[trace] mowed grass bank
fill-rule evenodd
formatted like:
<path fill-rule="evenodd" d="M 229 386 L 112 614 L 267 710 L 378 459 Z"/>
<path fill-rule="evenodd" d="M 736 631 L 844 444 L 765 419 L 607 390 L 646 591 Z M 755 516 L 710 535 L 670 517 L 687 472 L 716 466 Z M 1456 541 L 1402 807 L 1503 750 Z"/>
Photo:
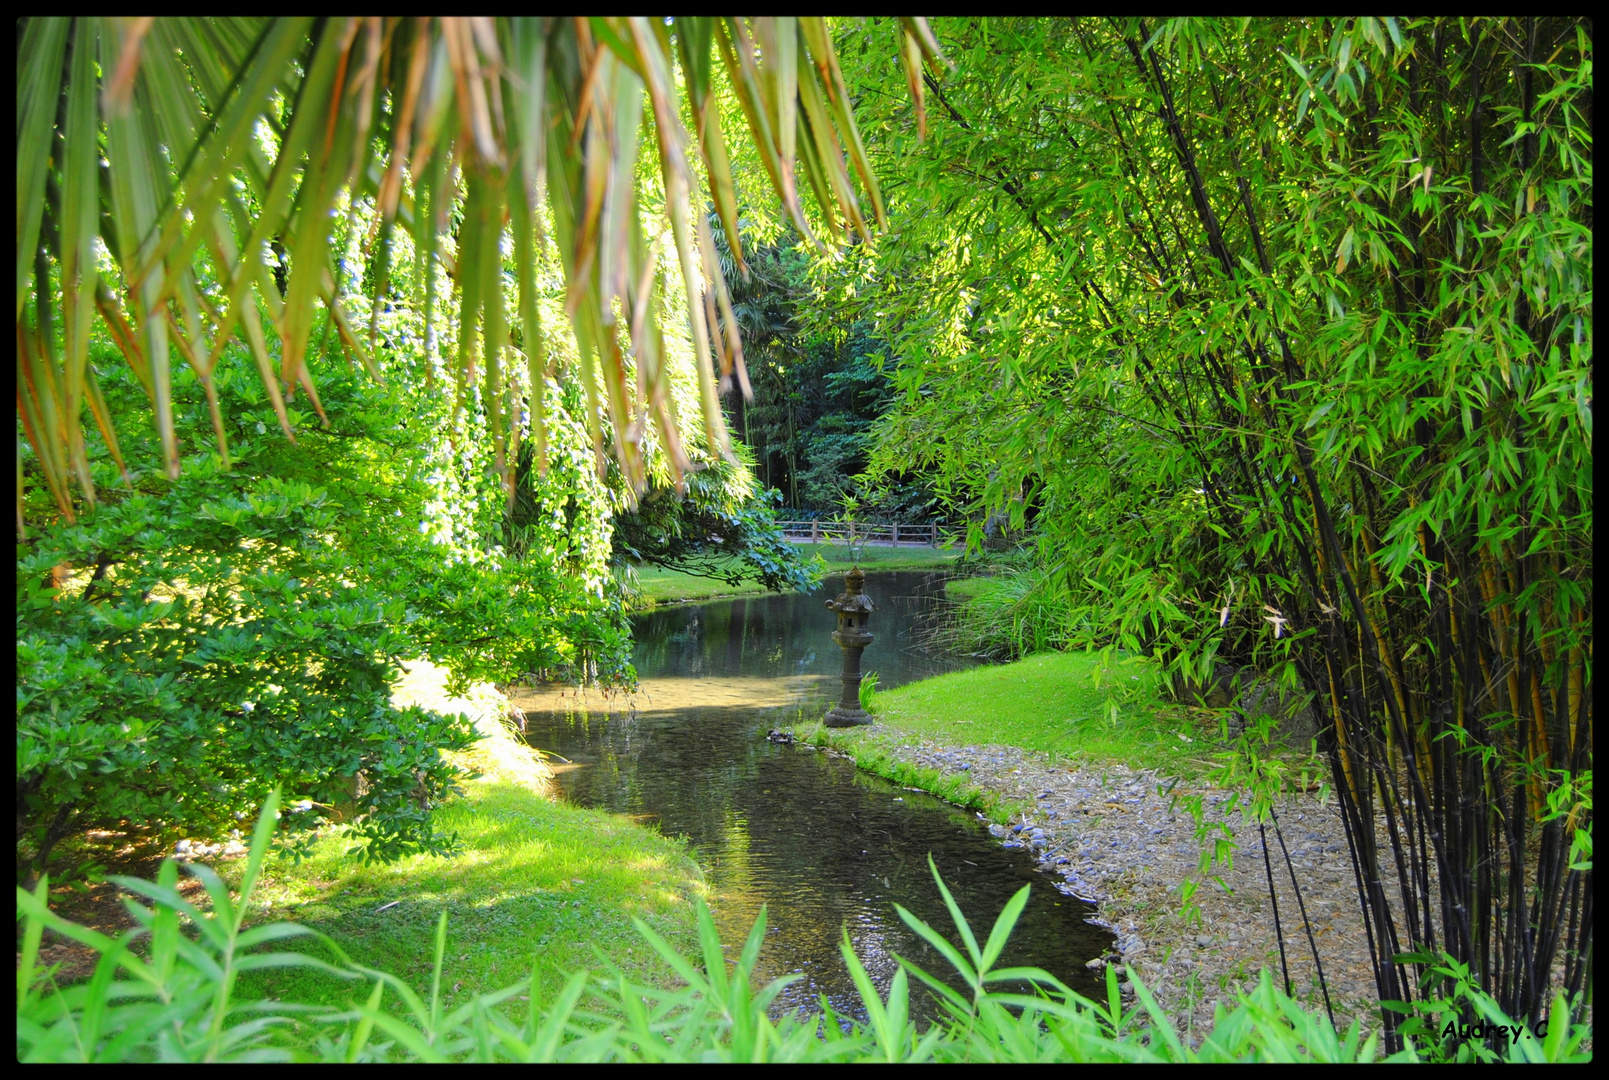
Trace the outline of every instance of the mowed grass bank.
<path fill-rule="evenodd" d="M 1154 769 L 1166 775 L 1196 776 L 1213 765 L 1207 758 L 1213 735 L 1191 712 L 1162 701 L 1154 663 L 1145 657 L 1117 658 L 1107 664 L 1099 653 L 1057 652 L 1038 654 L 1013 663 L 978 667 L 913 683 L 874 695 L 875 724 L 863 728 L 829 729 L 818 723 L 798 730 L 797 737 L 853 755 L 860 766 L 901 783 L 917 786 L 1005 821 L 1016 808 L 969 784 L 967 777 L 909 764 L 901 750 L 926 741 L 948 747 L 1012 746 L 1049 755 L 1053 763 L 1074 767 L 1120 764 L 1137 769 Z"/>
<path fill-rule="evenodd" d="M 636 580 L 633 608 L 643 610 L 657 605 L 697 601 L 734 596 L 763 594 L 767 591 L 763 585 L 749 580 L 735 586 L 719 579 L 696 576 L 652 566 L 645 565 L 634 568 Z M 940 569 L 951 566 L 960 551 L 923 547 L 880 547 L 868 546 L 857 564 L 866 571 Z M 796 544 L 806 562 L 818 556 L 822 559 L 825 574 L 842 574 L 855 564 L 848 548 L 844 544 Z"/>
<path fill-rule="evenodd" d="M 702 875 L 681 844 L 618 815 L 578 808 L 550 798 L 547 770 L 484 712 L 487 703 L 455 699 L 432 707 L 480 706 L 479 726 L 491 735 L 466 755 L 465 764 L 484 774 L 466 785 L 466 794 L 437 811 L 441 829 L 458 833 L 463 852 L 451 858 L 417 856 L 386 866 L 364 866 L 344 853 L 349 844 L 338 834 L 324 838 L 299 866 L 270 861 L 256 890 L 252 922 L 286 919 L 328 934 L 353 961 L 398 975 L 428 997 L 438 918 L 447 910 L 449 927 L 441 987 L 447 1006 L 502 987 L 538 969 L 543 999 L 556 995 L 568 974 L 581 968 L 602 969 L 594 948 L 639 980 L 669 986 L 675 978 L 631 926 L 636 915 L 685 951 L 695 948 L 692 900 L 704 892 Z M 367 995 L 371 987 L 296 968 L 243 974 L 242 993 L 336 1005 Z M 324 945 L 300 939 L 285 944 L 327 958 Z M 241 870 L 238 862 L 218 868 L 227 875 Z"/>

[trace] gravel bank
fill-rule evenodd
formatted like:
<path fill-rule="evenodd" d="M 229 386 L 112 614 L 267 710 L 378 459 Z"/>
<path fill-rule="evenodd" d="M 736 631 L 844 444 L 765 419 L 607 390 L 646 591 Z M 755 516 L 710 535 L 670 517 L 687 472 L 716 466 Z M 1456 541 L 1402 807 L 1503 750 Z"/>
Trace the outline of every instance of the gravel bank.
<path fill-rule="evenodd" d="M 896 731 L 874 724 L 860 736 L 905 762 L 969 777 L 972 784 L 1011 800 L 1031 800 L 1035 808 L 1010 826 L 990 827 L 1003 844 L 1030 847 L 1064 892 L 1098 902 L 1096 922 L 1116 934 L 1118 953 L 1106 959 L 1131 965 L 1184 1030 L 1207 1031 L 1214 1001 L 1254 985 L 1265 967 L 1279 985 L 1280 956 L 1258 828 L 1238 810 L 1225 814 L 1230 792 L 1207 784 L 1176 783 L 1169 795 L 1158 792 L 1169 780 L 1121 766 L 1072 769 L 1051 764 L 1046 756 L 1012 747 L 945 746 L 928 741 L 908 742 Z M 1373 976 L 1342 823 L 1334 805 L 1303 794 L 1289 798 L 1276 808 L 1339 1024 L 1367 1014 L 1374 997 Z M 1315 962 L 1302 927 L 1302 915 L 1273 830 L 1268 829 L 1268 843 L 1292 986 L 1298 997 L 1322 1007 Z M 1226 823 L 1233 832 L 1233 865 L 1212 869 L 1222 883 L 1204 882 L 1195 894 L 1200 921 L 1186 920 L 1178 884 L 1196 876 L 1203 844 L 1182 798 L 1203 794 L 1207 824 Z"/>

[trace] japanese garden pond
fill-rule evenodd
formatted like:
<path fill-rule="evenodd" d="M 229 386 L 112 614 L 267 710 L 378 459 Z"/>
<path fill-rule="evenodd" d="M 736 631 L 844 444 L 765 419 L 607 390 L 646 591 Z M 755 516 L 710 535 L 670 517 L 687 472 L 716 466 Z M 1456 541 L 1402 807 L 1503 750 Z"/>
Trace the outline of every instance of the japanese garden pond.
<path fill-rule="evenodd" d="M 632 695 L 542 691 L 515 694 L 527 716 L 529 742 L 554 756 L 563 796 L 580 804 L 621 813 L 688 839 L 715 892 L 714 917 L 732 958 L 764 904 L 769 927 L 756 975 L 762 981 L 798 971 L 804 975 L 778 998 L 774 1013 L 814 1007 L 822 994 L 839 1010 L 858 1012 L 858 997 L 838 950 L 844 926 L 879 989 L 885 993 L 898 953 L 935 975 L 949 976 L 948 965 L 900 921 L 893 905 L 900 904 L 953 941 L 957 935 L 928 869 L 929 853 L 981 940 L 1010 897 L 1026 883 L 1034 889 L 1000 965 L 1038 965 L 1089 997 L 1105 994 L 1085 965 L 1111 948 L 1110 934 L 1085 922 L 1094 906 L 1060 893 L 1026 850 L 1004 849 L 972 812 L 860 771 L 849 760 L 768 740 L 767 731 L 820 718 L 840 693 L 841 650 L 830 639 L 835 620 L 823 601 L 843 589 L 843 577 L 828 577 L 818 593 L 748 597 L 657 609 L 633 620 L 639 690 Z M 862 670 L 877 671 L 881 690 L 970 665 L 971 659 L 922 646 L 919 621 L 943 587 L 941 574 L 892 572 L 867 574 L 865 590 L 877 604 Z M 913 987 L 914 1009 L 932 1012 L 926 993 Z"/>

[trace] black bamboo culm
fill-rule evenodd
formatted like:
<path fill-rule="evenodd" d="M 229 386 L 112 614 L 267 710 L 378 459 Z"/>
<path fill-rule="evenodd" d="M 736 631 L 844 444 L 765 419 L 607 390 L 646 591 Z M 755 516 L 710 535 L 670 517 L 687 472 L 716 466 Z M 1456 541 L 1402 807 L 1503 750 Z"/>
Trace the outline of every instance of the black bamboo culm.
<path fill-rule="evenodd" d="M 1279 951 L 1284 989 L 1287 996 L 1293 995 L 1293 990 L 1285 944 L 1285 939 L 1266 837 L 1266 823 L 1259 820 L 1258 825 L 1265 871 L 1275 928 L 1276 939 Z"/>
<path fill-rule="evenodd" d="M 1327 1014 L 1333 1027 L 1335 1023 L 1334 1011 L 1322 961 L 1313 931 L 1312 922 L 1308 914 L 1305 900 L 1295 872 L 1294 866 L 1279 823 L 1277 812 L 1270 808 L 1270 820 L 1274 826 L 1276 835 L 1302 920 L 1304 930 L 1315 965 L 1317 980 L 1324 999 Z"/>

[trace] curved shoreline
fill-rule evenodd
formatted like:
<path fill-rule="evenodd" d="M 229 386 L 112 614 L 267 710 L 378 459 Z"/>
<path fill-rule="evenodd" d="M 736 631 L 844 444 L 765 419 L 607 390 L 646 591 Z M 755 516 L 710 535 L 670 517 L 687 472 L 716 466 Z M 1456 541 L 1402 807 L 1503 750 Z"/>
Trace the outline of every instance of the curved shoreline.
<path fill-rule="evenodd" d="M 1265 968 L 1278 986 L 1284 981 L 1267 876 L 1271 868 L 1292 990 L 1314 1007 L 1325 1006 L 1307 933 L 1310 927 L 1339 1026 L 1361 1018 L 1367 1027 L 1376 1005 L 1373 978 L 1342 822 L 1332 806 L 1311 793 L 1288 797 L 1275 809 L 1282 828 L 1266 830 L 1270 864 L 1265 868 L 1259 827 L 1233 805 L 1230 791 L 1204 783 L 1171 780 L 1120 765 L 1071 769 L 1051 764 L 1048 755 L 1002 745 L 946 745 L 879 723 L 869 727 L 827 732 L 819 744 L 856 759 L 858 766 L 886 774 L 891 763 L 936 771 L 942 779 L 937 794 L 952 801 L 1012 808 L 1009 827 L 996 821 L 989 829 L 1004 845 L 1030 848 L 1057 889 L 1098 905 L 1092 922 L 1114 933 L 1117 951 L 1105 961 L 1130 965 L 1186 1034 L 1210 1029 L 1213 1003 L 1253 987 Z M 1233 835 L 1232 863 L 1200 874 L 1203 842 L 1183 800 L 1200 794 L 1209 852 L 1226 825 Z M 1189 878 L 1200 882 L 1193 898 L 1199 918 L 1188 917 L 1178 886 Z M 1300 903 L 1279 845 L 1282 837 L 1300 888 Z"/>

